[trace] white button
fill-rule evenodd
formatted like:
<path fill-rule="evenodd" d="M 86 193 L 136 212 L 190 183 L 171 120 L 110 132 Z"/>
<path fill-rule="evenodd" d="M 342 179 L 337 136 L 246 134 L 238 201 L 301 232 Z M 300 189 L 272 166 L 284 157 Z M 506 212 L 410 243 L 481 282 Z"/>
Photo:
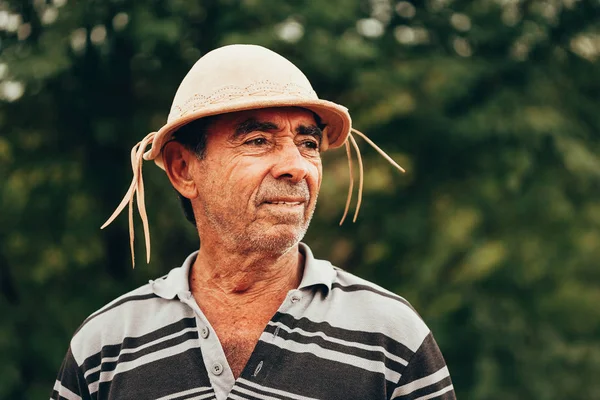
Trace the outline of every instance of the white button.
<path fill-rule="evenodd" d="M 217 376 L 222 374 L 223 370 L 223 366 L 219 363 L 217 362 L 212 365 L 212 373 Z"/>
<path fill-rule="evenodd" d="M 258 375 L 261 370 L 263 366 L 263 361 L 260 361 L 260 362 L 257 366 L 252 376 L 255 377 Z"/>
<path fill-rule="evenodd" d="M 201 337 L 205 339 L 208 338 L 209 334 L 209 329 L 205 326 L 203 327 L 202 327 L 200 331 Z"/>
<path fill-rule="evenodd" d="M 302 298 L 298 295 L 292 295 L 291 300 L 292 303 L 296 303 L 300 301 L 301 299 Z"/>

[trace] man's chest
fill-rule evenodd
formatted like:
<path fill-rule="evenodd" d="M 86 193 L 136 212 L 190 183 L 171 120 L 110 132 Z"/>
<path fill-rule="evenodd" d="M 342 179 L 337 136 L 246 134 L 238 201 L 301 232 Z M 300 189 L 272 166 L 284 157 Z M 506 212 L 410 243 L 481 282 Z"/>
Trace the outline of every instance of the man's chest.
<path fill-rule="evenodd" d="M 387 365 L 386 357 L 378 350 L 372 351 L 365 349 L 364 343 L 345 341 L 343 332 L 331 330 L 327 323 L 316 324 L 305 318 L 298 318 L 286 313 L 276 312 L 272 318 L 264 323 L 255 323 L 243 319 L 223 327 L 213 327 L 223 350 L 225 357 L 234 377 L 233 385 L 226 399 L 257 398 L 290 399 L 300 395 L 304 399 L 385 399 L 393 383 L 391 379 L 398 379 L 400 375 L 392 372 Z M 214 385 L 217 380 L 212 376 Z M 373 350 L 377 346 L 368 346 Z"/>
<path fill-rule="evenodd" d="M 343 329 L 334 329 L 326 322 L 317 322 L 303 316 L 302 310 L 307 304 L 311 297 L 303 297 L 301 291 L 291 291 L 285 299 L 280 299 L 270 307 L 238 310 L 203 307 L 200 316 L 206 319 L 214 331 L 213 344 L 221 348 L 223 358 L 226 362 L 224 374 L 217 376 L 209 371 L 213 386 L 220 386 L 219 382 L 230 370 L 233 380 L 227 394 L 227 399 L 248 398 L 293 398 L 298 395 L 308 399 L 385 399 L 392 380 L 399 379 L 400 374 L 390 373 L 384 354 L 371 345 L 367 351 L 356 332 Z M 205 364 L 210 367 L 215 353 L 218 359 L 220 354 L 205 346 L 207 350 Z M 315 315 L 315 319 L 325 318 L 328 311 L 324 308 Z"/>
<path fill-rule="evenodd" d="M 238 379 L 252 354 L 265 328 L 266 322 L 256 322 L 245 319 L 241 319 L 228 324 L 213 326 L 222 348 L 225 357 L 232 371 L 234 378 Z"/>
<path fill-rule="evenodd" d="M 201 319 L 205 318 L 214 331 L 217 344 L 213 340 L 213 345 L 219 345 L 235 379 L 239 377 L 251 356 L 263 332 L 284 301 L 285 295 L 270 298 L 254 304 L 226 306 L 222 301 L 213 301 L 216 299 L 197 296 L 196 301 L 199 307 L 199 315 Z"/>
<path fill-rule="evenodd" d="M 308 317 L 302 311 L 306 299 L 291 296 L 266 322 L 232 316 L 222 324 L 210 322 L 199 308 L 179 322 L 148 334 L 147 340 L 135 349 L 122 349 L 122 354 L 110 354 L 99 368 L 99 389 L 97 398 L 141 399 L 160 398 L 200 398 L 223 400 L 245 398 L 304 399 L 385 399 L 390 392 L 390 385 L 397 381 L 402 366 L 388 359 L 381 350 L 387 344 L 379 341 L 382 336 L 374 336 L 353 330 L 335 328 L 323 319 L 324 313 Z M 96 372 L 88 371 L 85 379 L 97 379 Z"/>

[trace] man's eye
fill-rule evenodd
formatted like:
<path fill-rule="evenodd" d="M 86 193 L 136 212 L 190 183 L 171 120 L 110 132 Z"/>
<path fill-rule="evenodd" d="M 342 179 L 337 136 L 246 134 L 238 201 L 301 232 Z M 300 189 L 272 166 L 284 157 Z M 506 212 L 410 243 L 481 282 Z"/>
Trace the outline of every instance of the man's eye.
<path fill-rule="evenodd" d="M 257 146 L 261 146 L 262 145 L 267 144 L 267 140 L 264 138 L 254 138 L 256 139 L 252 139 L 245 142 L 245 144 Z"/>
<path fill-rule="evenodd" d="M 319 145 L 317 142 L 308 140 L 310 141 L 306 141 L 302 142 L 302 145 L 307 148 L 314 150 L 318 150 L 319 149 Z"/>

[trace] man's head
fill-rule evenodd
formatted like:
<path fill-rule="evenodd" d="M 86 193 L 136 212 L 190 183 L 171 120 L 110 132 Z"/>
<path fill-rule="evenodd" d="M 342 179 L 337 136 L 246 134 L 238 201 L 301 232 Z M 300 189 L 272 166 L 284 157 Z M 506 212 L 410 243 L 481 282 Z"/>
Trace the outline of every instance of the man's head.
<path fill-rule="evenodd" d="M 287 107 L 250 110 L 216 116 L 195 126 L 204 136 L 204 146 L 200 149 L 192 145 L 179 143 L 179 134 L 163 148 L 163 160 L 166 171 L 175 189 L 192 204 L 199 233 L 203 240 L 218 240 L 229 246 L 237 246 L 238 250 L 262 249 L 266 251 L 284 251 L 301 240 L 307 229 L 315 207 L 322 176 L 320 150 L 323 135 L 320 122 L 313 112 L 300 108 Z"/>
<path fill-rule="evenodd" d="M 198 60 L 183 80 L 177 91 L 166 124 L 156 132 L 151 132 L 132 148 L 133 179 L 125 198 L 101 228 L 108 226 L 128 204 L 132 209 L 134 197 L 138 195 L 137 206 L 143 223 L 148 263 L 150 259 L 150 233 L 145 207 L 142 173 L 143 160 L 154 160 L 157 165 L 166 170 L 177 191 L 191 202 L 199 232 L 221 235 L 229 242 L 237 237 L 237 243 L 250 246 L 280 247 L 298 241 L 305 232 L 313 212 L 321 180 L 320 151 L 345 146 L 352 176 L 351 147 L 348 138 L 357 152 L 359 163 L 359 197 L 355 219 L 360 205 L 362 182 L 362 166 L 358 146 L 350 134 L 351 130 L 360 135 L 398 169 L 404 170 L 363 134 L 351 128 L 351 118 L 346 108 L 330 101 L 319 99 L 305 75 L 290 61 L 268 49 L 252 45 L 230 45 L 211 51 Z M 347 214 L 352 194 L 352 177 L 343 220 Z M 130 241 L 133 260 L 133 219 L 130 217 Z M 195 130 L 209 132 L 203 137 L 194 136 Z M 264 135 L 259 138 L 239 141 L 249 135 Z M 314 141 L 318 141 L 318 149 L 312 147 Z M 319 128 L 319 133 L 312 126 Z"/>

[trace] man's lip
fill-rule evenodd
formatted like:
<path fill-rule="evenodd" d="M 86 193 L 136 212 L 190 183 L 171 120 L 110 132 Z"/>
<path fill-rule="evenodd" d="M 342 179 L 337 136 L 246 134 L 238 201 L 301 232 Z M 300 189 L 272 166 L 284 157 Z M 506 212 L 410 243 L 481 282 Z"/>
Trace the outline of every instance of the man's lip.
<path fill-rule="evenodd" d="M 279 198 L 275 199 L 271 199 L 265 200 L 260 204 L 287 204 L 294 205 L 301 204 L 306 202 L 306 199 L 300 198 Z"/>

